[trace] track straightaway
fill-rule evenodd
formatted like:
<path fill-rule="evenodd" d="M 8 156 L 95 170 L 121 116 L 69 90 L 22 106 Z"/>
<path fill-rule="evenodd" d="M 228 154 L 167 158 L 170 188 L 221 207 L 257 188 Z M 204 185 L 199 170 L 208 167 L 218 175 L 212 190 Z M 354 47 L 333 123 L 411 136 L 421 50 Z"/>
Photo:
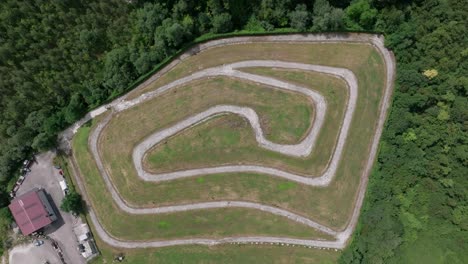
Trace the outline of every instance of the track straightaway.
<path fill-rule="evenodd" d="M 146 93 L 133 100 L 125 100 L 125 96 L 95 110 L 60 135 L 64 146 L 69 145 L 69 141 L 78 128 L 87 121 L 111 108 L 115 111 L 123 111 L 157 96 L 168 90 L 194 80 L 214 76 L 228 76 L 248 80 L 278 88 L 302 93 L 313 101 L 317 109 L 315 121 L 309 133 L 299 144 L 291 145 L 276 144 L 265 139 L 256 114 L 252 109 L 238 106 L 216 106 L 182 121 L 171 127 L 151 135 L 134 149 L 133 158 L 139 176 L 148 181 L 160 181 L 213 173 L 248 171 L 261 173 L 284 178 L 305 184 L 319 186 L 327 186 L 331 182 L 336 171 L 347 136 L 357 99 L 357 81 L 353 73 L 347 69 L 280 61 L 256 61 L 239 62 L 203 70 L 161 87 L 154 91 Z M 312 178 L 262 166 L 229 166 L 183 171 L 164 174 L 150 174 L 143 170 L 142 161 L 145 152 L 160 141 L 198 123 L 217 115 L 229 112 L 243 116 L 250 122 L 260 146 L 287 155 L 302 157 L 309 155 L 313 149 L 315 141 L 322 125 L 326 110 L 326 103 L 321 95 L 308 89 L 268 77 L 241 72 L 234 69 L 247 67 L 269 67 L 301 69 L 327 73 L 343 79 L 347 82 L 350 94 L 344 118 L 334 153 L 325 173 Z M 282 216 L 334 236 L 334 241 L 315 240 L 260 236 L 244 237 L 230 237 L 218 239 L 179 239 L 159 241 L 123 241 L 111 236 L 102 226 L 92 207 L 89 214 L 99 236 L 107 243 L 113 246 L 127 248 L 139 248 L 194 244 L 211 245 L 226 243 L 287 243 L 313 247 L 344 248 L 356 225 L 364 196 L 370 170 L 374 161 L 392 92 L 395 66 L 393 55 L 383 46 L 383 39 L 374 35 L 362 34 L 310 34 L 308 35 L 294 35 L 255 37 L 243 37 L 215 40 L 200 44 L 189 50 L 137 88 L 145 87 L 178 64 L 181 60 L 202 50 L 224 45 L 258 42 L 278 42 L 361 43 L 371 44 L 379 51 L 384 60 L 386 68 L 386 76 L 385 91 L 380 108 L 379 118 L 366 166 L 362 175 L 352 215 L 345 229 L 341 231 L 335 231 L 304 217 L 276 207 L 255 203 L 239 201 L 221 201 L 151 208 L 137 208 L 129 206 L 120 196 L 109 177 L 100 157 L 98 147 L 99 134 L 111 118 L 111 114 L 95 128 L 89 139 L 89 145 L 99 170 L 115 202 L 122 210 L 132 214 L 153 214 L 226 207 L 241 207 L 255 209 Z M 73 168 L 77 183 L 87 200 L 86 190 L 75 164 Z"/>

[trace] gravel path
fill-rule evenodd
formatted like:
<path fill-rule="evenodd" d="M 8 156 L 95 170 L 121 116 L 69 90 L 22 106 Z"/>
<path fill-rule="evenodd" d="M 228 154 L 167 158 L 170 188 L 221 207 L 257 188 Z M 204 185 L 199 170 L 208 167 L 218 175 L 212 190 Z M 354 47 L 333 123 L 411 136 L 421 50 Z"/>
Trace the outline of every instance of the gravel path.
<path fill-rule="evenodd" d="M 373 140 L 370 155 L 361 179 L 352 216 L 346 228 L 339 232 L 330 229 L 311 220 L 279 208 L 256 203 L 232 201 L 223 201 L 152 208 L 131 208 L 119 195 L 108 176 L 100 159 L 97 144 L 100 133 L 112 115 L 99 124 L 90 137 L 89 145 L 108 188 L 117 205 L 123 210 L 133 214 L 163 213 L 226 207 L 242 207 L 256 209 L 283 216 L 336 237 L 335 241 L 293 239 L 282 237 L 231 237 L 219 239 L 180 239 L 160 241 L 122 241 L 109 235 L 101 225 L 91 207 L 90 214 L 91 219 L 100 237 L 110 245 L 127 248 L 154 247 L 189 244 L 252 243 L 281 243 L 294 244 L 313 247 L 344 248 L 356 225 L 364 196 L 370 170 L 374 161 L 392 92 L 395 66 L 392 54 L 384 48 L 382 39 L 374 35 L 360 34 L 318 34 L 316 35 L 294 35 L 234 38 L 211 41 L 192 48 L 137 88 L 144 87 L 172 68 L 185 58 L 203 50 L 216 46 L 252 42 L 356 42 L 372 44 L 379 50 L 386 64 L 387 73 L 386 90 L 381 104 L 379 120 Z M 266 140 L 258 123 L 258 117 L 252 109 L 235 106 L 218 106 L 189 118 L 190 122 L 180 122 L 164 133 L 158 132 L 149 137 L 141 146 L 134 149 L 134 161 L 140 176 L 146 180 L 158 181 L 203 174 L 208 172 L 194 170 L 172 173 L 166 178 L 144 172 L 140 162 L 145 150 L 170 135 L 220 113 L 233 112 L 247 118 L 255 131 L 260 146 L 289 155 L 298 156 L 307 156 L 313 148 L 316 135 L 321 126 L 320 115 L 325 113 L 327 106 L 320 95 L 305 88 L 293 85 L 271 78 L 244 73 L 234 70 L 236 68 L 260 66 L 259 63 L 265 63 L 270 67 L 279 67 L 326 72 L 346 80 L 350 89 L 350 95 L 337 146 L 326 172 L 322 175 L 315 178 L 310 178 L 260 166 L 228 166 L 213 168 L 220 171 L 211 173 L 226 172 L 253 171 L 286 178 L 306 184 L 325 186 L 330 183 L 335 173 L 347 135 L 355 105 L 352 98 L 353 82 L 357 98 L 357 81 L 350 71 L 343 69 L 304 64 L 273 61 L 245 61 L 222 67 L 217 67 L 198 72 L 134 99 L 126 101 L 125 96 L 95 110 L 61 134 L 63 146 L 69 146 L 69 140 L 79 127 L 88 120 L 103 113 L 110 107 L 119 112 L 159 95 L 163 88 L 167 90 L 192 80 L 212 76 L 225 75 L 266 84 L 283 89 L 291 89 L 309 96 L 317 108 L 315 122 L 309 134 L 301 143 L 294 145 L 279 145 Z M 75 174 L 80 188 L 86 198 L 86 190 L 75 166 Z"/>

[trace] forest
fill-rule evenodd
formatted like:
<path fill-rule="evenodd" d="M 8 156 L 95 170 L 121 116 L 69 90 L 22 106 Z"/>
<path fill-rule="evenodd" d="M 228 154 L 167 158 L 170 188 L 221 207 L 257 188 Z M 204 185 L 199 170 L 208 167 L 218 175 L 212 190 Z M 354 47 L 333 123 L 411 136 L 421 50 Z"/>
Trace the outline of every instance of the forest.
<path fill-rule="evenodd" d="M 468 257 L 468 63 L 468 7 L 463 0 L 241 0 L 169 0 L 165 1 L 33 0 L 29 1 L 3 0 L 0 5 L 0 240 L 2 240 L 11 220 L 8 210 L 8 193 L 19 174 L 21 162 L 35 153 L 55 147 L 58 133 L 93 108 L 128 91 L 142 78 L 194 40 L 216 36 L 224 33 L 245 34 L 276 32 L 364 31 L 383 33 L 386 38 L 386 44 L 395 54 L 397 62 L 397 76 L 392 108 L 383 133 L 378 158 L 371 177 L 364 207 L 353 241 L 340 258 L 340 263 L 468 263 Z"/>

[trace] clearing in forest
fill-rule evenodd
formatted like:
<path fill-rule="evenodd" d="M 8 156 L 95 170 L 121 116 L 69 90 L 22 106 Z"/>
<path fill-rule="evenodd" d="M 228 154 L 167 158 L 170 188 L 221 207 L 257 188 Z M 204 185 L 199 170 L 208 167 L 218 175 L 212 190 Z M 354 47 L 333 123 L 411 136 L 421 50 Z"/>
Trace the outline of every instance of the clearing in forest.
<path fill-rule="evenodd" d="M 379 38 L 369 35 L 332 36 L 316 35 L 289 35 L 283 36 L 234 38 L 207 42 L 190 50 L 161 72 L 124 97 L 106 105 L 110 110 L 78 130 L 72 145 L 77 182 L 91 207 L 90 218 L 101 240 L 114 247 L 130 248 L 198 244 L 207 245 L 244 243 L 291 244 L 309 247 L 343 248 L 354 229 L 388 106 L 394 69 L 391 57 Z M 202 252 L 204 247 L 195 247 Z"/>

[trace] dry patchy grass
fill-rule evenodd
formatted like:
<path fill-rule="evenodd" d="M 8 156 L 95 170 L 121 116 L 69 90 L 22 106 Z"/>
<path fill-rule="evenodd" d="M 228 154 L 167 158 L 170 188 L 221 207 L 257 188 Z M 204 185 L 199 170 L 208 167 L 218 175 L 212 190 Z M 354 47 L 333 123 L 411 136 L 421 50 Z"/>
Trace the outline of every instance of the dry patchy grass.
<path fill-rule="evenodd" d="M 200 93 L 201 87 L 186 87 L 183 91 L 165 95 L 176 99 L 167 100 L 161 103 L 158 98 L 121 113 L 113 119 L 103 134 L 101 145 L 104 160 L 119 191 L 128 202 L 141 206 L 152 206 L 224 199 L 248 200 L 271 204 L 308 216 L 319 222 L 331 227 L 344 227 L 352 209 L 354 198 L 361 173 L 367 158 L 369 145 L 376 125 L 381 94 L 384 86 L 384 70 L 381 58 L 371 46 L 359 44 L 244 44 L 209 50 L 186 60 L 150 87 L 146 91 L 200 69 L 230 62 L 251 59 L 277 59 L 350 68 L 357 75 L 359 83 L 359 98 L 349 137 L 336 178 L 328 188 L 314 188 L 263 175 L 243 173 L 211 175 L 158 183 L 143 182 L 137 178 L 131 160 L 131 152 L 134 145 L 152 132 L 178 121 L 191 114 L 204 110 L 208 106 L 226 102 L 232 96 L 216 89 L 206 93 Z M 299 171 L 307 168 L 320 171 L 328 160 L 330 155 L 322 155 L 313 166 L 310 160 L 291 159 L 281 154 L 274 158 L 264 155 L 262 162 L 269 159 L 273 165 Z M 307 85 L 319 82 L 317 74 L 294 71 L 263 69 L 259 68 L 247 70 Z M 333 122 L 329 122 L 329 127 L 320 134 L 317 149 L 324 153 L 330 153 L 336 140 L 337 128 L 341 120 L 343 105 L 335 109 L 337 117 Z M 258 104 L 262 104 L 266 107 L 272 107 L 265 98 L 271 97 L 259 96 L 250 105 L 245 96 L 241 99 L 237 94 L 235 103 L 253 107 L 262 115 L 266 114 Z M 345 95 L 341 91 L 326 99 L 339 105 Z M 110 198 L 103 198 L 102 207 L 110 207 Z M 248 92 L 253 96 L 261 90 L 257 87 Z M 338 83 L 329 86 L 342 91 Z M 301 137 L 300 133 L 293 133 L 295 141 Z M 82 149 L 77 155 L 86 155 L 87 149 Z M 287 136 L 275 136 L 287 142 Z M 270 108 L 271 113 L 279 110 Z M 331 83 L 330 79 L 338 80 L 328 77 L 327 82 Z M 187 164 L 194 161 L 186 159 Z M 186 132 L 196 131 L 199 127 Z M 238 90 L 231 93 L 243 93 Z"/>
<path fill-rule="evenodd" d="M 135 240 L 165 239 L 172 238 L 197 237 L 219 237 L 249 235 L 286 235 L 295 237 L 320 238 L 329 238 L 329 236 L 285 218 L 256 210 L 240 208 L 227 208 L 189 211 L 177 213 L 150 215 L 130 215 L 120 210 L 112 200 L 110 193 L 105 191 L 106 187 L 104 182 L 95 165 L 87 145 L 88 137 L 91 127 L 86 126 L 81 128 L 75 136 L 73 142 L 74 154 L 86 187 L 87 193 L 98 216 L 102 224 L 110 234 L 120 239 Z"/>

